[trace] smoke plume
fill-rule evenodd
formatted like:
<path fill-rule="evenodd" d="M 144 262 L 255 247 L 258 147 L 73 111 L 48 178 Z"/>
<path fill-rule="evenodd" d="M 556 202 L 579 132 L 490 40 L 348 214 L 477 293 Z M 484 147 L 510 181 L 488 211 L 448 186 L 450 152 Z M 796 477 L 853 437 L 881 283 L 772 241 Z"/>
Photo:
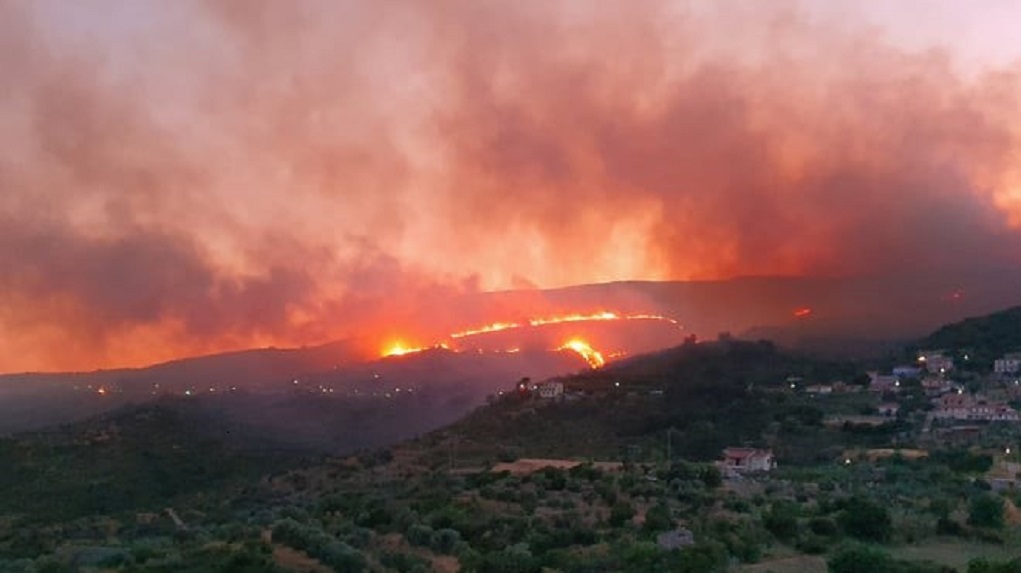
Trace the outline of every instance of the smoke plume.
<path fill-rule="evenodd" d="M 494 308 L 473 294 L 494 289 L 545 287 L 626 279 L 704 279 L 756 274 L 826 276 L 1002 268 L 1021 263 L 1021 169 L 1018 162 L 1021 66 L 964 74 L 947 50 L 911 51 L 898 47 L 877 25 L 840 25 L 806 15 L 796 4 L 696 3 L 481 2 L 195 1 L 169 3 L 99 0 L 77 3 L 0 1 L 0 370 L 106 367 L 254 345 L 311 343 L 342 337 L 428 336 L 505 313 L 546 312 L 540 296 L 526 309 Z"/>

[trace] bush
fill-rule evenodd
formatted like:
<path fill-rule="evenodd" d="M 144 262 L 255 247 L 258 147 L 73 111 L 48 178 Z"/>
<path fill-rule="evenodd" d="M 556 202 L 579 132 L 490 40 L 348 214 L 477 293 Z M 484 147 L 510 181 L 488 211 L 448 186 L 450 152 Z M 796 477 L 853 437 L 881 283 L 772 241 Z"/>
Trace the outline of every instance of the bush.
<path fill-rule="evenodd" d="M 960 536 L 964 535 L 965 531 L 961 524 L 947 517 L 941 517 L 937 519 L 936 528 L 936 532 L 940 535 L 945 535 Z"/>
<path fill-rule="evenodd" d="M 431 571 L 431 565 L 428 560 L 419 556 L 402 552 L 383 552 L 379 558 L 380 563 L 389 569 L 395 570 L 400 573 L 423 573 Z"/>
<path fill-rule="evenodd" d="M 420 524 L 413 524 L 405 531 L 405 537 L 409 544 L 418 547 L 428 547 L 432 545 L 434 532 L 432 528 L 428 526 Z"/>
<path fill-rule="evenodd" d="M 820 536 L 829 537 L 836 536 L 839 532 L 836 522 L 830 518 L 826 517 L 815 517 L 810 520 L 809 525 L 810 530 L 815 534 Z"/>
<path fill-rule="evenodd" d="M 644 524 L 644 530 L 651 532 L 655 532 L 664 531 L 672 528 L 674 524 L 670 509 L 665 503 L 660 502 L 647 510 L 646 517 Z"/>
<path fill-rule="evenodd" d="M 612 527 L 617 528 L 622 526 L 632 520 L 636 513 L 635 508 L 629 503 L 625 501 L 619 501 L 612 507 L 609 519 L 609 523 Z"/>
<path fill-rule="evenodd" d="M 772 504 L 769 510 L 763 516 L 763 526 L 779 540 L 789 542 L 796 538 L 798 534 L 797 507 L 790 503 L 777 502 Z"/>
<path fill-rule="evenodd" d="M 864 541 L 887 542 L 890 538 L 893 530 L 891 518 L 886 508 L 867 500 L 859 498 L 852 498 L 845 503 L 845 508 L 838 518 L 839 523 L 847 534 Z"/>
<path fill-rule="evenodd" d="M 850 547 L 838 551 L 828 562 L 828 569 L 830 573 L 870 573 L 889 572 L 894 569 L 893 560 L 889 555 L 881 551 L 865 547 Z"/>
<path fill-rule="evenodd" d="M 460 533 L 453 529 L 445 528 L 436 531 L 432 536 L 431 547 L 436 553 L 449 555 L 453 553 L 461 539 Z"/>
<path fill-rule="evenodd" d="M 967 573 L 1021 573 L 1021 558 L 1016 558 L 1010 561 L 1004 562 L 997 562 L 979 558 L 969 562 L 968 566 Z"/>
<path fill-rule="evenodd" d="M 968 522 L 970 525 L 995 529 L 1001 529 L 1004 525 L 1004 502 L 1002 498 L 994 494 L 982 494 L 973 498 L 970 504 Z"/>

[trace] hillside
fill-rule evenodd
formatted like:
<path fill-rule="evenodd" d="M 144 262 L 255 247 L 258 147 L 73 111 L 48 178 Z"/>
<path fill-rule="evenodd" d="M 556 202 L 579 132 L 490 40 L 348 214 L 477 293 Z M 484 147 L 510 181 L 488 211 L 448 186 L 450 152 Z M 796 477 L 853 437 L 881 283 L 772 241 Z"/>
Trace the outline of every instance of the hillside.
<path fill-rule="evenodd" d="M 231 438 L 229 428 L 185 405 L 169 401 L 163 403 L 130 408 L 74 425 L 0 440 L 0 505 L 6 513 L 18 515 L 31 522 L 42 522 L 87 515 L 113 514 L 125 511 L 160 511 L 181 496 L 219 489 L 229 483 L 241 483 L 292 465 L 298 458 L 274 449 L 258 448 L 249 440 L 244 448 Z"/>
<path fill-rule="evenodd" d="M 455 412 L 436 405 L 485 386 L 449 384 L 380 396 L 397 372 L 419 377 L 458 366 L 472 372 L 471 362 L 444 350 L 389 359 L 370 368 L 303 380 L 286 394 L 232 393 L 164 398 L 155 404 L 131 407 L 51 431 L 20 435 L 0 441 L 0 506 L 0 571 L 77 570 L 134 573 L 183 570 L 261 573 L 320 572 L 560 573 L 678 571 L 694 573 L 784 570 L 844 572 L 865 561 L 871 570 L 925 573 L 992 571 L 975 558 L 1006 562 L 1021 550 L 1021 517 L 1014 492 L 1002 485 L 1013 460 L 1008 449 L 1021 441 L 1021 427 L 1011 421 L 932 421 L 932 403 L 919 383 L 895 392 L 867 392 L 861 363 L 829 361 L 781 350 L 770 342 L 722 339 L 689 343 L 545 382 L 563 385 L 564 395 L 546 399 L 532 383 L 496 395 L 461 420 L 383 449 L 299 460 L 293 448 L 322 439 L 336 447 L 346 439 L 369 444 L 372 436 L 398 440 L 416 424 L 445 424 L 426 412 Z M 717 464 L 726 447 L 767 449 L 779 465 L 766 472 Z M 367 393 L 359 396 L 322 396 L 322 386 L 337 383 Z M 975 389 L 1002 392 L 995 380 L 967 374 Z M 898 412 L 880 415 L 877 408 L 892 401 Z M 492 367 L 480 353 L 477 366 Z"/>
<path fill-rule="evenodd" d="M 715 460 L 723 448 L 730 445 L 768 445 L 767 431 L 772 423 L 791 417 L 812 420 L 818 414 L 781 393 L 793 378 L 802 383 L 854 379 L 858 373 L 854 364 L 824 361 L 781 352 L 771 343 L 730 340 L 686 345 L 626 360 L 597 371 L 562 378 L 568 398 L 559 401 L 543 400 L 533 396 L 509 395 L 491 406 L 475 412 L 462 421 L 429 436 L 433 443 L 456 449 L 461 462 L 469 465 L 501 457 L 565 457 L 607 459 L 663 457 L 669 431 L 673 456 L 702 461 Z"/>
<path fill-rule="evenodd" d="M 399 389 L 435 391 L 436 401 L 408 420 L 421 419 L 415 431 L 425 431 L 450 422 L 484 402 L 486 396 L 513 385 L 521 377 L 540 379 L 586 368 L 586 363 L 574 352 L 454 353 L 439 349 L 383 359 L 336 364 L 338 347 L 332 346 L 293 350 L 260 350 L 184 360 L 142 369 L 88 373 L 0 375 L 0 435 L 43 428 L 83 419 L 130 404 L 143 404 L 164 396 L 183 396 L 247 393 L 281 397 L 297 393 L 352 397 L 397 394 Z M 285 422 L 304 423 L 304 417 L 264 418 L 265 423 L 287 434 Z M 369 440 L 360 447 L 373 447 L 393 442 L 393 438 Z M 396 433 L 402 439 L 412 434 Z"/>
<path fill-rule="evenodd" d="M 965 350 L 970 354 L 969 361 L 977 368 L 987 370 L 991 368 L 994 360 L 1009 352 L 1021 351 L 1021 305 L 988 315 L 970 318 L 944 326 L 918 341 L 916 348 L 923 349 L 954 349 Z"/>

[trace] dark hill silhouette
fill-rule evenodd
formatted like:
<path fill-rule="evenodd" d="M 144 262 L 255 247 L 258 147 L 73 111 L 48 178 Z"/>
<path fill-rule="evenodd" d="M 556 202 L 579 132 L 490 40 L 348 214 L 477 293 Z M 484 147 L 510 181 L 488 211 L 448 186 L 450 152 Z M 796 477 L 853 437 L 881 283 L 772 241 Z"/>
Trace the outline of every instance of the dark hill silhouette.
<path fill-rule="evenodd" d="M 1021 305 L 988 315 L 970 318 L 944 326 L 918 341 L 912 349 L 945 349 L 968 355 L 968 361 L 975 368 L 987 370 L 992 366 L 994 360 L 1009 352 L 1021 351 Z"/>

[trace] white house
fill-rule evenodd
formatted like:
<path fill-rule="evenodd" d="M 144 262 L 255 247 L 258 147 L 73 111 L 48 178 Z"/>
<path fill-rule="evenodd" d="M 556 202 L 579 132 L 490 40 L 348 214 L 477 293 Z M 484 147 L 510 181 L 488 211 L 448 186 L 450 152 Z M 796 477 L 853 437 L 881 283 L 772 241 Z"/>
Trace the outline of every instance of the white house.
<path fill-rule="evenodd" d="M 553 399 L 558 398 L 564 395 L 564 386 L 563 382 L 552 381 L 548 382 L 544 382 L 537 385 L 537 391 L 540 398 Z"/>
<path fill-rule="evenodd" d="M 777 466 L 776 465 L 772 451 L 752 448 L 726 448 L 723 453 L 723 469 L 729 472 L 750 472 L 769 471 Z"/>

